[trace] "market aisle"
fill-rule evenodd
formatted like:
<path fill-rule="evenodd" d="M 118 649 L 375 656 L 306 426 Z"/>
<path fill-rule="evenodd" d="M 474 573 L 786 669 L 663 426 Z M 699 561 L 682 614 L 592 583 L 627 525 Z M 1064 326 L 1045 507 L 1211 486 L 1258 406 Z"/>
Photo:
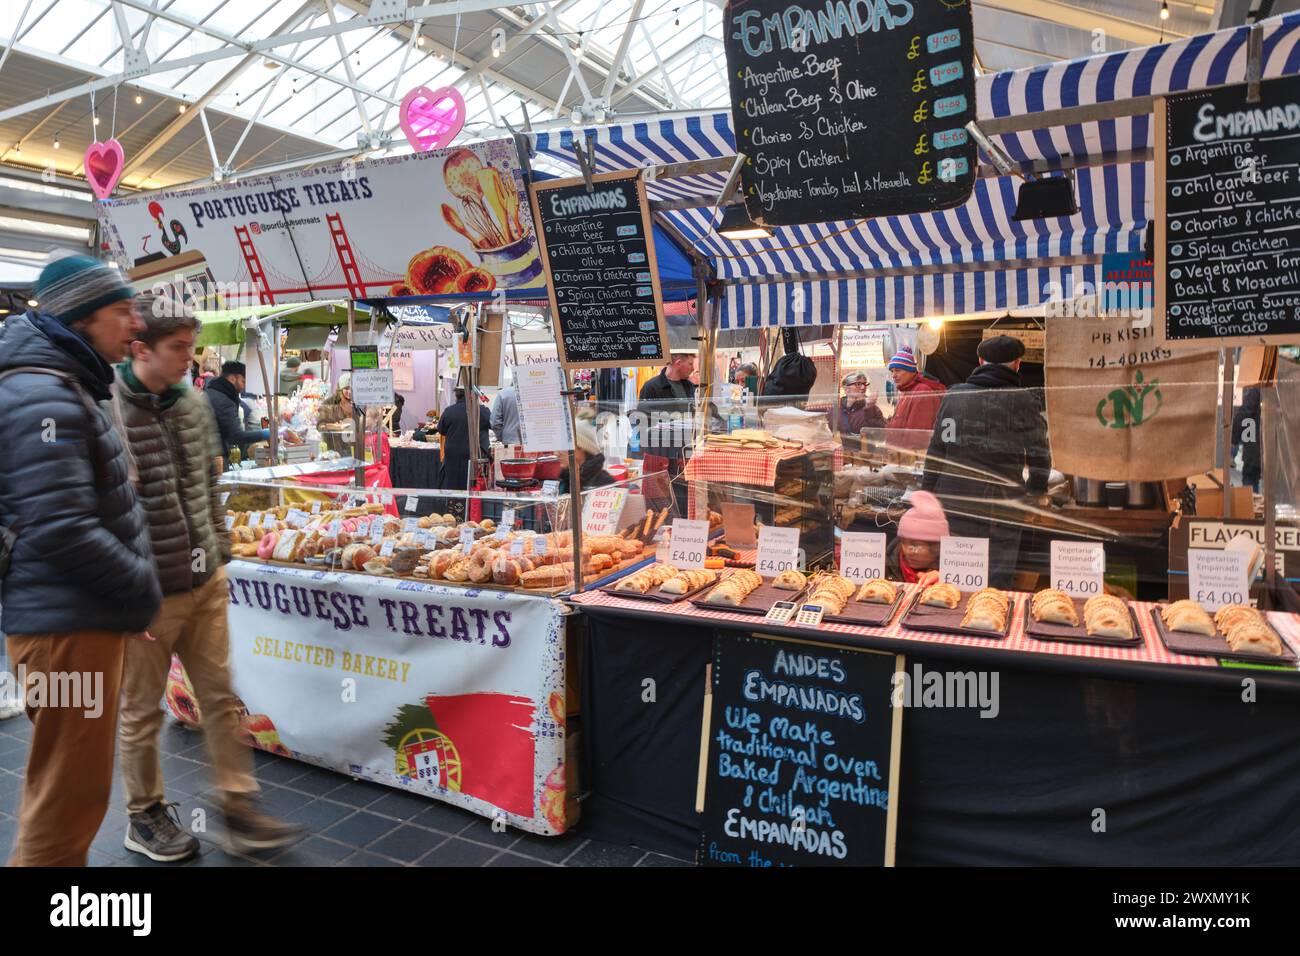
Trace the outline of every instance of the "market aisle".
<path fill-rule="evenodd" d="M 577 834 L 559 838 L 538 837 L 512 829 L 494 834 L 487 819 L 443 804 L 256 751 L 257 776 L 264 790 L 266 809 L 304 826 L 310 835 L 297 846 L 261 857 L 229 855 L 220 847 L 221 823 L 211 795 L 206 753 L 201 735 L 187 730 L 169 718 L 162 734 L 162 761 L 169 799 L 179 802 L 183 824 L 188 824 L 195 808 L 203 808 L 209 823 L 209 832 L 196 834 L 204 844 L 201 855 L 183 866 L 567 866 L 571 867 L 682 866 L 691 864 L 655 853 L 588 840 Z M 0 850 L 7 856 L 15 831 L 20 788 L 31 726 L 24 716 L 0 723 Z M 115 778 L 113 806 L 91 848 L 91 866 L 143 865 L 164 867 L 122 847 L 126 824 L 119 778 Z"/>

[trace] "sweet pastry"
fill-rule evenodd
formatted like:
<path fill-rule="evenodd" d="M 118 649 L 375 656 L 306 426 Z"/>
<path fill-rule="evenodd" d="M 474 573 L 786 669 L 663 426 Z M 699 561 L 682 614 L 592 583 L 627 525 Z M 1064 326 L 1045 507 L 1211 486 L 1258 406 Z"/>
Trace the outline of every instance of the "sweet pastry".
<path fill-rule="evenodd" d="M 954 585 L 943 583 L 928 586 L 922 593 L 919 604 L 954 609 L 961 603 L 961 593 Z"/>
<path fill-rule="evenodd" d="M 1235 652 L 1248 652 L 1281 656 L 1283 649 L 1280 639 L 1267 624 L 1250 621 L 1238 622 L 1226 635 L 1227 644 Z"/>
<path fill-rule="evenodd" d="M 663 583 L 659 590 L 664 594 L 686 594 L 701 588 L 716 581 L 718 576 L 714 570 L 683 570 Z"/>
<path fill-rule="evenodd" d="M 262 559 L 270 559 L 278 541 L 278 534 L 274 531 L 269 531 L 261 538 L 256 551 L 257 556 Z"/>
<path fill-rule="evenodd" d="M 796 591 L 802 590 L 807 585 L 807 577 L 802 573 L 795 570 L 786 570 L 777 575 L 772 582 L 772 586 L 778 589 Z"/>
<path fill-rule="evenodd" d="M 1267 624 L 1261 612 L 1254 608 L 1247 605 L 1232 604 L 1221 607 L 1215 614 L 1213 619 L 1217 628 L 1225 634 L 1239 624 L 1247 622 Z"/>
<path fill-rule="evenodd" d="M 572 576 L 572 569 L 560 564 L 546 566 L 524 573 L 520 577 L 520 584 L 526 588 L 544 588 L 561 587 L 570 583 Z"/>
<path fill-rule="evenodd" d="M 864 583 L 858 591 L 856 597 L 857 602 L 887 604 L 892 605 L 897 597 L 897 587 L 891 582 L 882 578 L 874 578 Z"/>
<path fill-rule="evenodd" d="M 463 583 L 469 581 L 469 575 L 470 563 L 468 558 L 461 556 L 445 570 L 442 576 L 445 580 L 458 583 Z"/>

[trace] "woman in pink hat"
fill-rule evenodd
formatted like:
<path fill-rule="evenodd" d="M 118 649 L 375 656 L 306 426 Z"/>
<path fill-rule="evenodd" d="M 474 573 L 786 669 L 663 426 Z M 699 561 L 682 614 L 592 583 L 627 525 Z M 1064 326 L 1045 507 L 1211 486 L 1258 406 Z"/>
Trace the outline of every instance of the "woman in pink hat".
<path fill-rule="evenodd" d="M 941 539 L 949 534 L 948 522 L 939 500 L 930 492 L 916 491 L 911 494 L 909 510 L 898 521 L 898 535 L 890 546 L 887 555 L 887 577 L 893 581 L 918 582 L 924 586 L 937 582 Z"/>

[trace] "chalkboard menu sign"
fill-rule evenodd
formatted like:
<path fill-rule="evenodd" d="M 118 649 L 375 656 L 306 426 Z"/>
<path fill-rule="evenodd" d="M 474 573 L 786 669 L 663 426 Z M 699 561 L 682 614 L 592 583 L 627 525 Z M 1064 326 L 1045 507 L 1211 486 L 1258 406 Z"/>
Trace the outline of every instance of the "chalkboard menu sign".
<path fill-rule="evenodd" d="M 969 198 L 976 170 L 976 149 L 964 126 L 976 116 L 972 13 L 969 0 L 795 0 L 730 0 L 724 12 L 724 38 L 737 149 L 748 157 L 742 173 L 743 198 L 751 220 L 770 225 L 790 225 L 926 212 L 958 206 Z"/>
<path fill-rule="evenodd" d="M 593 175 L 594 190 L 589 192 L 583 179 L 555 180 L 532 184 L 535 221 L 542 225 L 539 236 L 561 365 L 573 367 L 615 367 L 665 364 L 669 356 L 650 215 L 639 171 Z"/>
<path fill-rule="evenodd" d="M 767 866 L 893 865 L 902 710 L 890 707 L 895 672 L 903 667 L 901 656 L 720 632 L 715 639 L 708 710 L 711 714 L 706 763 L 701 767 L 705 790 L 699 860 L 702 865 Z"/>
<path fill-rule="evenodd" d="M 1248 104 L 1245 84 L 1157 99 L 1156 277 L 1158 329 L 1167 345 L 1229 346 L 1300 341 L 1300 154 L 1300 78 L 1290 77 L 1261 83 L 1259 102 Z"/>

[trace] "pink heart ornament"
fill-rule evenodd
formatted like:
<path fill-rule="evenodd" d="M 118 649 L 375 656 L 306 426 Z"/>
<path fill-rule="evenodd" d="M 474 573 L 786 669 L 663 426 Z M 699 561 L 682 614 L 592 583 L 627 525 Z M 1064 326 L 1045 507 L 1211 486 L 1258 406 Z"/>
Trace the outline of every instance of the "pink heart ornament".
<path fill-rule="evenodd" d="M 114 138 L 102 143 L 98 142 L 93 143 L 87 148 L 84 158 L 84 168 L 91 188 L 97 198 L 101 200 L 109 198 L 120 179 L 124 168 L 124 152 L 119 142 Z"/>
<path fill-rule="evenodd" d="M 421 86 L 411 90 L 403 97 L 400 110 L 400 126 L 409 143 L 418 151 L 425 151 L 441 148 L 450 144 L 463 128 L 466 116 L 466 104 L 460 93 L 452 87 L 445 87 L 433 92 Z"/>

